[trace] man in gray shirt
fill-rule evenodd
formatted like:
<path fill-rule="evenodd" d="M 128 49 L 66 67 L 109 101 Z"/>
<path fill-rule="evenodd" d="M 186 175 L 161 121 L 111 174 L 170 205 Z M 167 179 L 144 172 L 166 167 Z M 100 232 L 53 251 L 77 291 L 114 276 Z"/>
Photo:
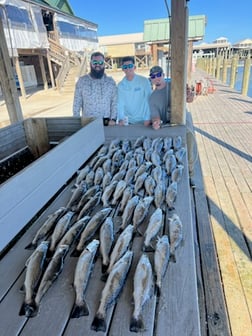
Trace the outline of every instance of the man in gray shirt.
<path fill-rule="evenodd" d="M 150 70 L 150 77 L 152 85 L 154 89 L 149 99 L 150 110 L 151 112 L 152 125 L 154 129 L 159 129 L 162 122 L 166 124 L 170 122 L 170 82 L 166 81 L 164 77 L 163 69 L 159 66 L 153 66 Z"/>
<path fill-rule="evenodd" d="M 105 64 L 104 55 L 100 52 L 95 52 L 91 55 L 90 66 L 90 72 L 87 74 L 79 78 L 76 84 L 73 105 L 73 116 L 80 116 L 80 114 L 84 117 L 92 117 L 97 118 L 102 117 L 106 125 L 115 125 L 117 116 L 117 87 L 113 78 L 106 75 L 105 72 Z"/>

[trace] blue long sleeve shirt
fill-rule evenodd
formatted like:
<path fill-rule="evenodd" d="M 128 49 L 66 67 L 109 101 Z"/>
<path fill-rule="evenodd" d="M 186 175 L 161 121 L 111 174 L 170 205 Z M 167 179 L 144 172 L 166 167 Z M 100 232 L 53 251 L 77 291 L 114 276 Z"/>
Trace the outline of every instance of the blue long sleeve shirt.
<path fill-rule="evenodd" d="M 152 92 L 151 85 L 148 78 L 137 74 L 135 74 L 133 80 L 129 81 L 125 76 L 118 84 L 118 120 L 123 120 L 127 116 L 130 124 L 143 123 L 143 122 L 151 119 L 150 114 L 150 110 L 148 101 L 151 93 Z"/>

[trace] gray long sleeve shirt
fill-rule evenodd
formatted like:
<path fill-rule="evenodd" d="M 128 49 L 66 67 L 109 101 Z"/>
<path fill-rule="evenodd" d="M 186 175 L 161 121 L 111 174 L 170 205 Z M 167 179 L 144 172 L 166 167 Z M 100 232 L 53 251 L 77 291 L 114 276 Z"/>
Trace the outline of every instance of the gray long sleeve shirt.
<path fill-rule="evenodd" d="M 108 76 L 105 73 L 101 79 L 94 79 L 88 74 L 79 78 L 76 84 L 73 105 L 73 116 L 80 116 L 81 113 L 83 117 L 107 118 L 114 119 L 118 118 L 117 117 L 117 87 L 115 82 L 113 78 Z"/>

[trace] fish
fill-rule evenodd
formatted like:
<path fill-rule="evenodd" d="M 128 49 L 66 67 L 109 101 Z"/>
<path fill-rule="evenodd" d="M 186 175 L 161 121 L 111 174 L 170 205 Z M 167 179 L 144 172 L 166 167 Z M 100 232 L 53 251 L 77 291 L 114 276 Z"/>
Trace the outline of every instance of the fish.
<path fill-rule="evenodd" d="M 108 156 L 106 155 L 104 155 L 100 157 L 99 158 L 94 165 L 93 170 L 95 171 L 99 168 L 97 167 L 102 167 L 103 163 L 107 160 Z"/>
<path fill-rule="evenodd" d="M 142 165 L 145 159 L 145 156 L 143 151 L 136 153 L 135 154 L 135 159 L 138 167 L 139 165 L 140 167 L 141 163 Z"/>
<path fill-rule="evenodd" d="M 133 188 L 131 186 L 127 186 L 124 190 L 123 192 L 122 199 L 120 205 L 119 211 L 122 212 L 123 212 L 129 200 L 132 198 L 133 194 Z"/>
<path fill-rule="evenodd" d="M 117 170 L 120 166 L 123 161 L 124 157 L 122 150 L 123 149 L 117 149 L 117 151 L 113 154 L 112 159 L 112 168 L 114 168 L 114 170 Z"/>
<path fill-rule="evenodd" d="M 130 332 L 137 332 L 144 331 L 144 325 L 142 315 L 142 311 L 143 307 L 146 303 L 151 298 L 153 287 L 153 276 L 152 267 L 149 259 L 147 255 L 143 253 L 138 261 L 134 275 L 133 284 L 134 289 L 133 294 L 134 304 L 134 308 L 130 323 Z"/>
<path fill-rule="evenodd" d="M 36 305 L 34 299 L 35 293 L 40 280 L 44 270 L 46 261 L 46 256 L 49 245 L 49 241 L 42 241 L 37 247 L 29 258 L 26 262 L 25 267 L 26 265 L 26 271 L 24 283 L 25 297 L 19 313 L 20 316 L 24 315 L 27 317 L 32 317 L 36 311 Z"/>
<path fill-rule="evenodd" d="M 46 220 L 41 226 L 34 237 L 31 243 L 26 246 L 25 249 L 35 249 L 40 241 L 41 241 L 47 238 L 48 236 L 53 230 L 55 226 L 58 219 L 67 211 L 65 207 L 60 207 L 60 208 L 56 210 L 56 211 L 48 216 Z"/>
<path fill-rule="evenodd" d="M 115 181 L 111 181 L 111 182 L 104 190 L 102 194 L 102 195 L 101 199 L 104 207 L 108 207 L 110 202 L 110 199 L 112 196 L 118 183 L 118 180 L 113 180 Z"/>
<path fill-rule="evenodd" d="M 87 175 L 85 179 L 85 180 L 87 187 L 88 188 L 90 188 L 95 185 L 94 184 L 95 173 L 93 169 L 91 169 Z"/>
<path fill-rule="evenodd" d="M 143 146 L 144 151 L 148 151 L 146 150 L 151 149 L 152 143 L 152 142 L 151 138 L 147 137 L 146 137 L 143 142 L 142 148 Z"/>
<path fill-rule="evenodd" d="M 183 226 L 180 218 L 175 212 L 170 219 L 169 217 L 169 232 L 170 252 L 170 259 L 172 262 L 176 262 L 176 257 L 175 252 L 178 247 L 179 247 L 183 240 Z"/>
<path fill-rule="evenodd" d="M 96 239 L 95 239 L 89 243 L 83 251 L 79 257 L 75 268 L 74 277 L 75 300 L 70 317 L 71 318 L 78 318 L 81 316 L 89 316 L 89 310 L 84 297 L 85 293 L 90 277 L 93 266 L 94 261 L 100 242 Z"/>
<path fill-rule="evenodd" d="M 161 179 L 159 183 L 156 184 L 154 191 L 154 203 L 156 207 L 157 208 L 162 208 L 165 198 L 165 185 L 163 180 Z"/>
<path fill-rule="evenodd" d="M 120 170 L 112 177 L 112 181 L 118 180 L 116 181 L 118 181 L 122 180 L 125 176 L 126 172 L 126 170 Z"/>
<path fill-rule="evenodd" d="M 134 154 L 133 150 L 128 151 L 125 155 L 125 160 L 129 161 L 130 163 L 130 161 L 133 157 L 133 152 Z"/>
<path fill-rule="evenodd" d="M 157 184 L 160 183 L 161 179 L 162 179 L 163 173 L 161 166 L 156 166 L 152 171 L 152 175 L 154 179 Z"/>
<path fill-rule="evenodd" d="M 145 160 L 147 161 L 151 161 L 152 148 L 151 150 L 151 148 L 147 148 L 149 149 L 145 150 L 144 155 Z"/>
<path fill-rule="evenodd" d="M 129 150 L 131 150 L 131 144 L 129 140 L 128 139 L 124 139 L 122 142 L 121 146 L 122 150 L 122 151 L 124 154 L 128 153 Z"/>
<path fill-rule="evenodd" d="M 133 232 L 134 228 L 133 225 L 129 224 L 121 233 L 117 239 L 113 249 L 110 256 L 110 260 L 108 268 L 105 274 L 102 276 L 102 280 L 105 280 L 112 269 L 114 264 L 121 258 L 128 249 L 133 237 Z"/>
<path fill-rule="evenodd" d="M 129 199 L 124 209 L 122 216 L 122 222 L 120 226 L 120 230 L 123 230 L 131 221 L 134 210 L 139 200 L 139 196 L 136 195 Z"/>
<path fill-rule="evenodd" d="M 79 213 L 77 220 L 78 220 L 84 216 L 84 215 L 88 215 L 92 209 L 93 210 L 95 207 L 95 206 L 99 204 L 101 199 L 102 191 L 98 191 L 93 197 L 91 197 L 83 207 Z"/>
<path fill-rule="evenodd" d="M 104 208 L 96 213 L 89 221 L 80 236 L 79 242 L 78 243 L 75 249 L 72 253 L 73 254 L 70 255 L 75 257 L 80 255 L 83 250 L 85 243 L 90 239 L 91 239 L 106 218 L 110 213 L 112 209 L 113 208 L 108 207 Z"/>
<path fill-rule="evenodd" d="M 95 172 L 94 183 L 94 185 L 101 185 L 102 183 L 102 181 L 104 176 L 104 172 L 102 167 L 98 167 Z"/>
<path fill-rule="evenodd" d="M 170 255 L 170 247 L 169 240 L 167 235 L 162 235 L 164 236 L 158 238 L 154 254 L 154 261 L 155 281 L 155 285 L 157 296 L 160 296 L 161 289 L 162 283 L 164 277 L 168 266 Z"/>
<path fill-rule="evenodd" d="M 124 161 L 121 166 L 120 165 L 119 171 L 125 170 L 125 174 L 128 168 L 129 162 L 129 160 L 124 160 Z"/>
<path fill-rule="evenodd" d="M 52 284 L 58 277 L 60 273 L 61 273 L 64 265 L 64 260 L 70 246 L 66 245 L 59 245 L 56 250 L 45 271 L 43 275 L 40 283 L 35 297 L 36 311 L 38 311 L 38 308 L 42 298 L 48 290 Z"/>
<path fill-rule="evenodd" d="M 91 329 L 97 331 L 101 331 L 105 332 L 107 328 L 106 318 L 106 314 L 108 307 L 113 305 L 121 292 L 123 287 L 132 262 L 133 256 L 133 251 L 128 250 L 116 263 L 113 267 L 108 277 L 104 287 L 102 291 L 99 306 L 91 325 Z"/>
<path fill-rule="evenodd" d="M 140 199 L 134 210 L 132 224 L 133 222 L 134 230 L 136 231 L 139 225 L 143 222 L 147 215 L 151 204 L 154 198 L 151 196 L 147 196 L 142 199 Z"/>
<path fill-rule="evenodd" d="M 143 250 L 147 251 L 147 250 L 150 246 L 151 240 L 157 235 L 161 228 L 163 221 L 163 216 L 161 208 L 157 208 L 150 217 L 149 222 L 144 235 L 144 245 Z"/>
<path fill-rule="evenodd" d="M 183 140 L 182 142 L 182 137 L 178 135 L 179 136 L 175 136 L 173 139 L 173 147 L 175 151 L 181 148 L 182 146 Z"/>
<path fill-rule="evenodd" d="M 182 147 L 176 151 L 175 152 L 175 156 L 177 160 L 178 163 L 182 163 L 185 155 L 186 153 L 186 148 L 184 147 Z"/>
<path fill-rule="evenodd" d="M 171 177 L 171 181 L 173 182 L 177 182 L 177 183 L 181 181 L 183 173 L 184 168 L 183 164 L 179 164 L 172 172 Z"/>
<path fill-rule="evenodd" d="M 124 179 L 127 185 L 129 185 L 133 182 L 136 170 L 137 170 L 137 166 L 132 166 L 132 167 L 128 169 L 125 175 Z"/>
<path fill-rule="evenodd" d="M 100 186 L 99 185 L 95 185 L 91 187 L 84 193 L 79 202 L 76 209 L 76 212 L 79 212 L 83 207 L 86 203 L 87 202 L 100 190 Z"/>
<path fill-rule="evenodd" d="M 163 148 L 163 138 L 159 137 L 157 138 L 156 138 L 152 140 L 152 144 L 151 147 L 153 151 L 157 151 L 160 154 Z"/>
<path fill-rule="evenodd" d="M 153 164 L 154 165 L 157 167 L 161 165 L 161 161 L 160 154 L 155 150 L 156 151 L 152 151 L 151 156 L 151 161 Z"/>
<path fill-rule="evenodd" d="M 99 156 L 103 156 L 107 154 L 109 149 L 108 145 L 102 145 L 100 149 L 98 150 L 97 155 Z"/>
<path fill-rule="evenodd" d="M 56 225 L 52 234 L 50 238 L 50 243 L 49 250 L 50 252 L 54 252 L 58 243 L 65 233 L 66 233 L 70 226 L 70 223 L 75 213 L 71 211 L 68 211 L 64 216 L 60 218 Z"/>
<path fill-rule="evenodd" d="M 144 182 L 144 184 L 145 190 L 148 196 L 152 196 L 154 195 L 154 191 L 155 189 L 156 183 L 154 179 L 151 175 L 148 175 Z"/>
<path fill-rule="evenodd" d="M 66 206 L 67 209 L 71 209 L 73 207 L 78 204 L 79 200 L 80 200 L 82 195 L 85 193 L 86 189 L 86 183 L 85 181 L 81 181 L 73 191 L 73 193 L 68 202 Z M 73 210 L 75 210 L 74 207 Z"/>
<path fill-rule="evenodd" d="M 166 171 L 168 176 L 169 176 L 173 173 L 172 172 L 176 167 L 177 163 L 176 158 L 174 154 L 173 154 L 166 156 L 165 165 Z"/>
<path fill-rule="evenodd" d="M 110 253 L 115 239 L 114 230 L 114 225 L 112 217 L 108 216 L 102 225 L 100 229 L 99 238 L 100 236 L 100 253 L 102 257 L 102 273 L 105 273 L 110 261 Z"/>
<path fill-rule="evenodd" d="M 76 240 L 87 224 L 91 217 L 89 216 L 85 216 L 80 219 L 76 221 L 64 235 L 59 242 L 58 245 L 69 245 L 69 247 L 71 246 L 74 240 Z"/>
<path fill-rule="evenodd" d="M 148 171 L 149 171 L 149 170 L 152 165 L 152 163 L 150 162 L 144 162 L 144 163 L 140 165 L 136 172 L 134 177 L 134 181 L 136 181 L 139 176 Z"/>
<path fill-rule="evenodd" d="M 140 176 L 137 177 L 134 187 L 134 191 L 136 195 L 144 185 L 144 182 L 147 177 L 150 174 L 147 172 L 142 173 Z"/>
<path fill-rule="evenodd" d="M 169 211 L 170 210 L 174 209 L 175 202 L 177 197 L 177 182 L 173 181 L 168 187 L 166 193 L 166 202 L 168 206 Z"/>
<path fill-rule="evenodd" d="M 141 136 L 137 138 L 134 143 L 132 147 L 134 148 L 132 149 L 135 149 L 139 147 L 142 147 L 143 145 L 143 143 L 146 137 L 145 136 Z"/>
<path fill-rule="evenodd" d="M 122 196 L 124 191 L 127 186 L 127 184 L 125 180 L 120 180 L 116 186 L 115 190 L 113 194 L 113 198 L 111 204 L 114 205 L 119 201 Z"/>
<path fill-rule="evenodd" d="M 163 142 L 163 146 L 164 152 L 166 152 L 172 148 L 173 144 L 173 142 L 172 137 L 164 137 Z"/>
<path fill-rule="evenodd" d="M 111 172 L 112 161 L 111 158 L 107 158 L 104 162 L 102 166 L 104 173 L 104 175 L 109 172 Z"/>
<path fill-rule="evenodd" d="M 104 191 L 106 187 L 110 185 L 108 184 L 110 184 L 112 179 L 112 175 L 110 171 L 106 172 L 108 173 L 105 173 L 102 184 L 102 188 Z"/>
<path fill-rule="evenodd" d="M 81 181 L 83 181 L 86 177 L 87 174 L 90 170 L 91 169 L 89 165 L 86 165 L 85 167 L 80 170 L 77 171 L 77 175 L 75 184 L 78 185 L 79 185 Z"/>
<path fill-rule="evenodd" d="M 133 167 L 137 167 L 137 165 L 136 161 L 134 157 L 130 158 L 128 166 L 128 170 L 129 169 Z"/>

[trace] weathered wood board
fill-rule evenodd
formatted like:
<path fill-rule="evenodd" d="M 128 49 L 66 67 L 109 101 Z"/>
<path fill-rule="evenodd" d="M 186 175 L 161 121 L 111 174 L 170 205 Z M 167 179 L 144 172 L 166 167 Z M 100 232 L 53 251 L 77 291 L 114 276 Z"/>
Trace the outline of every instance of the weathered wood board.
<path fill-rule="evenodd" d="M 74 271 L 77 259 L 67 255 L 63 270 L 41 301 L 39 313 L 35 318 L 28 318 L 18 315 L 24 296 L 19 291 L 24 279 L 25 262 L 32 252 L 24 248 L 32 239 L 35 233 L 48 214 L 52 213 L 57 207 L 65 205 L 71 196 L 71 185 L 66 185 L 64 191 L 57 198 L 24 234 L 0 262 L 0 272 L 4 275 L 0 279 L 1 296 L 0 313 L 0 333 L 8 335 L 84 335 L 98 335 L 103 334 L 117 336 L 133 335 L 129 328 L 130 320 L 134 307 L 132 299 L 133 287 L 133 278 L 137 262 L 142 252 L 143 236 L 136 236 L 133 241 L 132 249 L 134 253 L 133 261 L 125 284 L 116 305 L 110 307 L 107 313 L 107 321 L 108 327 L 105 333 L 92 331 L 90 327 L 99 304 L 100 296 L 105 283 L 100 280 L 101 274 L 101 260 L 99 256 L 96 262 L 85 295 L 89 308 L 90 315 L 76 319 L 69 319 L 75 296 L 72 285 Z M 185 157 L 183 177 L 179 184 L 178 197 L 176 201 L 176 211 L 180 217 L 183 224 L 183 244 L 177 251 L 177 263 L 170 262 L 164 280 L 161 295 L 158 299 L 154 293 L 143 309 L 143 318 L 145 330 L 138 335 L 160 336 L 167 335 L 186 335 L 200 336 L 200 330 L 194 245 L 191 205 L 188 177 L 188 171 Z M 104 127 L 105 139 L 108 143 L 115 138 L 132 140 L 144 135 L 152 138 L 159 137 L 181 135 L 185 143 L 185 127 L 181 126 L 163 128 L 158 132 L 142 126 L 131 126 L 127 127 Z M 65 153 L 73 150 L 64 141 Z M 167 210 L 164 216 L 164 224 L 168 219 L 171 213 Z M 147 252 L 152 263 L 153 261 L 153 252 Z M 88 143 L 92 143 L 92 135 L 89 134 Z M 147 223 L 148 219 L 140 227 L 144 231 L 144 227 Z M 81 141 L 83 141 L 84 133 L 82 133 Z M 85 162 L 79 163 L 79 167 Z"/>
<path fill-rule="evenodd" d="M 57 146 L 16 175 L 0 186 L 0 197 L 1 201 L 0 214 L 0 251 L 2 251 L 5 247 L 36 214 L 73 175 L 76 171 L 94 152 L 104 141 L 104 136 L 102 120 L 98 119 L 88 124 L 62 143 Z"/>

